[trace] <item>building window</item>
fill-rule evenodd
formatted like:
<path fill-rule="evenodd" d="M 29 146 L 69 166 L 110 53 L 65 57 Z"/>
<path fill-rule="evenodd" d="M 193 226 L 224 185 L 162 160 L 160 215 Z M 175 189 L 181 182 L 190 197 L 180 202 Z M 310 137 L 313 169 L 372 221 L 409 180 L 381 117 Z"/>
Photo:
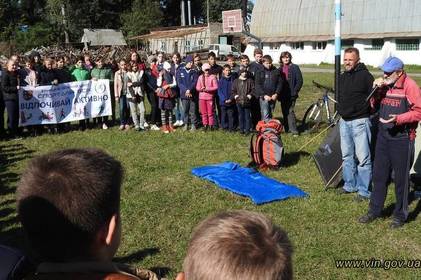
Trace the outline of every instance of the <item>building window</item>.
<path fill-rule="evenodd" d="M 304 48 L 304 42 L 295 42 L 291 44 L 291 48 L 294 49 L 299 49 L 303 50 Z"/>
<path fill-rule="evenodd" d="M 381 50 L 384 44 L 384 40 L 382 39 L 373 39 L 371 43 L 371 47 L 366 47 L 363 49 L 368 50 Z"/>
<path fill-rule="evenodd" d="M 185 51 L 187 52 L 191 51 L 191 42 L 188 40 L 186 40 L 185 43 Z"/>
<path fill-rule="evenodd" d="M 280 44 L 278 43 L 272 43 L 269 45 L 270 49 L 275 50 L 279 50 L 280 48 Z"/>
<path fill-rule="evenodd" d="M 165 41 L 161 41 L 160 51 L 165 51 L 166 53 L 166 42 Z"/>
<path fill-rule="evenodd" d="M 401 51 L 418 51 L 419 49 L 419 43 L 420 45 L 419 39 L 396 39 L 396 50 Z"/>
<path fill-rule="evenodd" d="M 203 49 L 204 45 L 203 47 L 204 43 L 205 42 L 201 39 L 199 39 L 198 42 L 198 47 L 199 51 L 201 49 Z"/>
<path fill-rule="evenodd" d="M 352 47 L 354 47 L 354 40 L 342 40 L 341 43 L 342 49 L 346 49 Z"/>
<path fill-rule="evenodd" d="M 327 42 L 325 41 L 321 42 L 313 42 L 313 49 L 316 50 L 324 50 L 326 48 L 327 44 Z"/>

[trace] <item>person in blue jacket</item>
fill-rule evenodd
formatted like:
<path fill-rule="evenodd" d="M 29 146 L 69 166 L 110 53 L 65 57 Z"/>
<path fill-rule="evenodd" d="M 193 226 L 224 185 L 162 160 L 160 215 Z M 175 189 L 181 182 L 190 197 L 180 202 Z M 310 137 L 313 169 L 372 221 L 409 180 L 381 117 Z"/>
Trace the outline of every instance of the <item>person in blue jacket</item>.
<path fill-rule="evenodd" d="M 196 111 L 198 96 L 197 97 L 196 85 L 198 78 L 199 74 L 193 67 L 193 56 L 187 56 L 185 60 L 185 64 L 179 68 L 176 74 L 176 82 L 178 86 L 180 95 L 181 102 L 184 109 L 184 126 L 182 130 L 187 131 L 189 122 L 190 120 L 191 127 L 191 131 L 195 131 L 197 126 Z"/>
<path fill-rule="evenodd" d="M 219 103 L 221 110 L 221 125 L 224 130 L 234 131 L 234 109 L 233 102 L 231 99 L 232 84 L 235 78 L 231 73 L 231 67 L 227 64 L 223 66 L 222 75 L 218 82 L 218 91 Z"/>

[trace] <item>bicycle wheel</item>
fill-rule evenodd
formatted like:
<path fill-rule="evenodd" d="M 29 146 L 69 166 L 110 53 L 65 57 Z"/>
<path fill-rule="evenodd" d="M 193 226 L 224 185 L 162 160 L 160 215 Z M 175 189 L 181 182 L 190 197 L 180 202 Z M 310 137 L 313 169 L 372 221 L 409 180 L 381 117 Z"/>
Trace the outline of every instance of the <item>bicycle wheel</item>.
<path fill-rule="evenodd" d="M 322 119 L 322 115 L 323 105 L 319 103 L 321 102 L 316 102 L 309 106 L 304 115 L 302 122 L 302 127 L 303 131 L 308 132 L 312 132 L 318 129 L 319 126 Z"/>

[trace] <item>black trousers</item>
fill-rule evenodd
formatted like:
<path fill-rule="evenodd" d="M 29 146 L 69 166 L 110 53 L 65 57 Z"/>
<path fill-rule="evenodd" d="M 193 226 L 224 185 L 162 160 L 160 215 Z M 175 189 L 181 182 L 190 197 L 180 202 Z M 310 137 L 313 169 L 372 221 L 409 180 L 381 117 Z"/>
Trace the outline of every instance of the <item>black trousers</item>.
<path fill-rule="evenodd" d="M 153 90 L 148 90 L 147 93 L 147 98 L 151 106 L 151 110 L 149 122 L 151 123 L 149 124 L 154 124 L 158 125 L 160 121 L 161 115 L 160 108 L 159 110 L 158 103 L 158 98 Z"/>
<path fill-rule="evenodd" d="M 251 104 L 250 108 L 251 114 L 251 118 L 252 124 L 251 122 L 252 130 L 254 130 L 255 129 L 257 124 L 261 119 L 261 113 L 259 99 L 258 99 L 254 97 L 251 100 Z"/>
<path fill-rule="evenodd" d="M 18 133 L 19 115 L 19 104 L 18 100 L 6 100 L 5 102 L 5 106 L 7 111 L 7 115 L 8 119 L 7 124 L 9 132 L 11 135 L 15 135 Z"/>
<path fill-rule="evenodd" d="M 282 99 L 281 102 L 281 108 L 282 110 L 284 130 L 287 132 L 296 133 L 298 133 L 296 122 L 296 118 L 295 111 L 294 112 L 296 100 L 294 99 Z"/>
<path fill-rule="evenodd" d="M 394 176 L 396 203 L 393 214 L 394 218 L 404 222 L 408 216 L 409 175 L 410 169 L 412 165 L 414 152 L 414 142 L 408 138 L 398 139 L 391 139 L 387 138 L 384 131 L 383 132 L 380 127 L 377 137 L 373 170 L 373 188 L 370 201 L 369 210 L 372 214 L 379 216 L 383 208 L 387 194 L 387 189 L 392 169 L 394 171 Z"/>
<path fill-rule="evenodd" d="M 0 99 L 0 139 L 4 137 L 5 132 L 4 125 L 4 115 L 5 105 L 3 99 Z M 0 94 L 2 94 L 1 91 Z"/>
<path fill-rule="evenodd" d="M 234 130 L 234 106 L 228 106 L 220 105 L 220 111 L 221 125 L 222 129 L 229 130 L 231 131 Z"/>

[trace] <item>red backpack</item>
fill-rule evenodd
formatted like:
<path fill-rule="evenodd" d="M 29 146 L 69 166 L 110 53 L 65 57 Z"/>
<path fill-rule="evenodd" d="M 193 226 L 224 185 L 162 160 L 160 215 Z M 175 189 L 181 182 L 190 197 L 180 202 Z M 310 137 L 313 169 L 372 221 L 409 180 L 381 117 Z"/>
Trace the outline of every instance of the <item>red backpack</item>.
<path fill-rule="evenodd" d="M 251 162 L 248 166 L 253 166 L 262 169 L 279 169 L 283 157 L 284 151 L 283 144 L 281 139 L 280 134 L 283 129 L 283 127 L 280 121 L 273 119 L 266 122 L 264 121 L 259 121 L 256 127 L 257 134 L 253 135 L 251 139 L 250 146 L 250 152 Z"/>

